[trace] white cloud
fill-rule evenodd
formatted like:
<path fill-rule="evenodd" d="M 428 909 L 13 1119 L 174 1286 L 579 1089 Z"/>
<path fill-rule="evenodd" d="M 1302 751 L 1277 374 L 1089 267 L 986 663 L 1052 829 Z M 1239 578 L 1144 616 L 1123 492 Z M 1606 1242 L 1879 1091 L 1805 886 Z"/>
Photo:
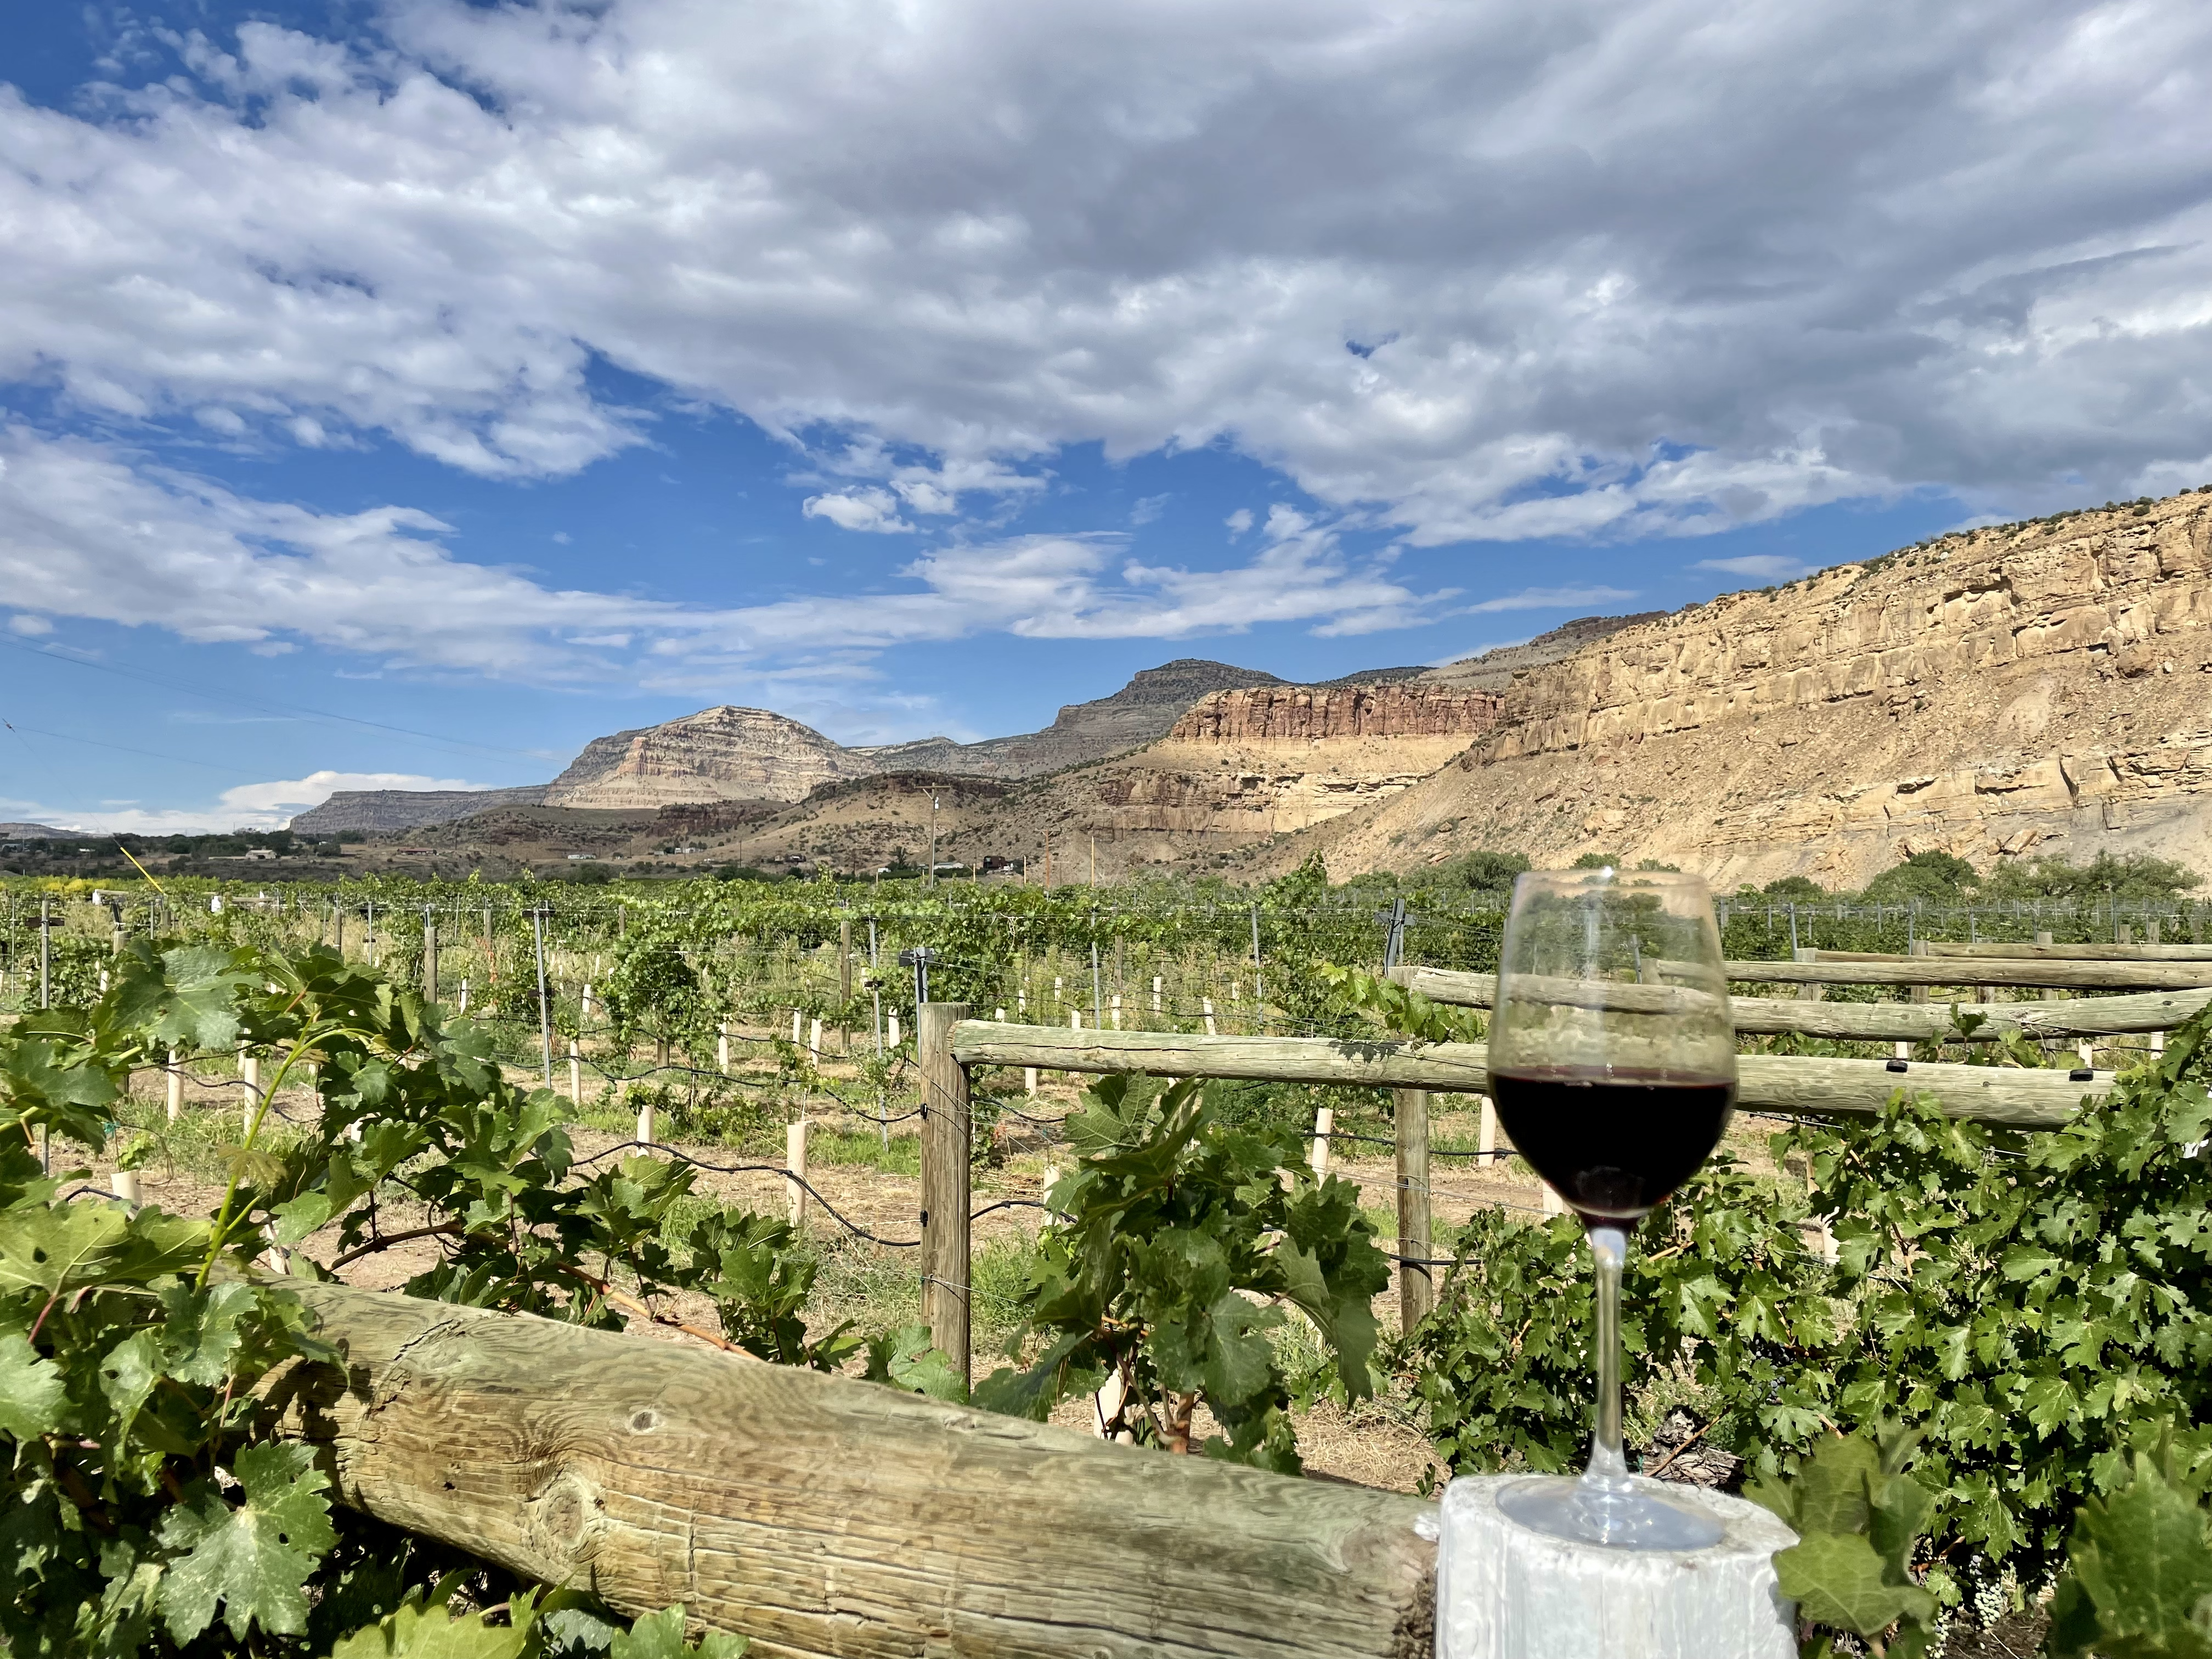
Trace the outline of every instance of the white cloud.
<path fill-rule="evenodd" d="M 892 533 L 911 533 L 916 527 L 899 516 L 896 500 L 891 493 L 878 488 L 826 494 L 806 498 L 801 511 L 808 518 L 822 517 L 848 531 Z"/>
<path fill-rule="evenodd" d="M 130 803 L 102 803 L 127 809 L 89 813 L 45 808 L 33 802 L 5 803 L 27 820 L 85 833 L 167 835 L 281 829 L 292 816 L 323 803 L 337 791 L 385 789 L 425 790 L 474 790 L 489 787 L 464 781 L 407 774 L 347 772 L 321 769 L 302 778 L 241 785 L 223 791 L 216 806 L 191 809 L 146 809 Z"/>
<path fill-rule="evenodd" d="M 1245 564 L 1222 571 L 1147 566 L 1129 555 L 1124 535 L 1029 535 L 953 544 L 912 559 L 895 591 L 801 596 L 749 606 L 714 609 L 542 586 L 524 571 L 465 563 L 438 541 L 451 527 L 418 510 L 392 506 L 337 515 L 241 497 L 200 478 L 131 464 L 125 453 L 81 439 L 48 439 L 20 427 L 0 429 L 0 588 L 52 615 L 169 629 L 190 640 L 284 651 L 301 640 L 419 669 L 462 670 L 536 683 L 623 682 L 667 692 L 866 677 L 869 654 L 902 643 L 955 640 L 995 630 L 1048 638 L 1178 638 L 1274 622 L 1310 623 L 1318 632 L 1361 632 L 1421 621 L 1448 592 L 1420 595 L 1388 576 L 1383 561 L 1346 556 L 1336 528 L 1279 505 L 1270 514 L 1265 545 Z"/>
<path fill-rule="evenodd" d="M 302 778 L 238 786 L 223 791 L 221 799 L 224 807 L 241 811 L 297 812 L 325 803 L 336 792 L 371 790 L 476 790 L 489 787 L 461 780 L 393 773 L 365 773 L 319 769 Z"/>
<path fill-rule="evenodd" d="M 1249 508 L 1240 507 L 1228 516 L 1224 522 L 1231 533 L 1231 538 L 1240 538 L 1250 529 L 1254 522 L 1254 515 Z"/>
<path fill-rule="evenodd" d="M 49 635 L 53 632 L 53 623 L 45 617 L 27 613 L 18 613 L 9 617 L 8 623 L 9 631 L 20 636 L 36 637 Z"/>
<path fill-rule="evenodd" d="M 1697 561 L 1691 568 L 1719 572 L 1771 582 L 1794 580 L 1808 574 L 1813 568 L 1796 558 L 1780 555 L 1750 555 L 1734 557 Z"/>
<path fill-rule="evenodd" d="M 592 355 L 805 444 L 877 457 L 853 473 L 928 514 L 971 488 L 939 473 L 1028 477 L 1061 445 L 1096 441 L 1110 458 L 1226 441 L 1336 507 L 1373 503 L 1415 540 L 1691 532 L 1770 518 L 1809 502 L 1943 483 L 1984 506 L 2203 475 L 2204 388 L 2212 376 L 2212 11 L 2178 0 L 1918 5 L 1571 0 L 1547 8 L 1193 0 L 1042 9 L 987 0 L 772 9 L 755 0 L 613 0 L 597 7 L 392 0 L 378 43 L 346 48 L 260 22 L 188 47 L 180 72 L 61 113 L 0 91 L 1 377 L 50 381 L 68 407 L 123 422 L 181 416 L 225 441 L 337 445 L 383 431 L 427 456 L 493 477 L 566 472 L 638 441 L 642 416 L 593 393 Z"/>
<path fill-rule="evenodd" d="M 1609 605 L 1635 599 L 1635 591 L 1596 585 L 1577 585 L 1551 588 L 1528 588 L 1511 594 L 1495 597 L 1456 609 L 1452 614 L 1482 614 L 1531 610 Z"/>

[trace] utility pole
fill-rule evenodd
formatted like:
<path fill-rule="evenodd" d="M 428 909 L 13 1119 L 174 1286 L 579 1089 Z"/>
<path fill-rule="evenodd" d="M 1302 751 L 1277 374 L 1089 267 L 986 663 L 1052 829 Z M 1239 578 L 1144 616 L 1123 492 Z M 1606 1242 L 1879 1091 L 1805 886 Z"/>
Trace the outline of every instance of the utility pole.
<path fill-rule="evenodd" d="M 931 805 L 929 867 L 927 885 L 932 889 L 937 884 L 938 842 L 938 813 L 940 803 L 937 794 L 933 792 Z"/>

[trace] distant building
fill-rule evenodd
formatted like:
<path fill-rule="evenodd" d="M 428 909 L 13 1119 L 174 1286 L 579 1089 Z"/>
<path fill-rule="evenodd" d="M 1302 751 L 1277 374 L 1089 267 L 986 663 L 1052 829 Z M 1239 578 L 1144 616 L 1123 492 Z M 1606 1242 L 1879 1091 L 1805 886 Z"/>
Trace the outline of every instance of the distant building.
<path fill-rule="evenodd" d="M 278 856 L 273 849 L 265 847 L 247 848 L 241 856 L 249 860 L 273 860 Z"/>

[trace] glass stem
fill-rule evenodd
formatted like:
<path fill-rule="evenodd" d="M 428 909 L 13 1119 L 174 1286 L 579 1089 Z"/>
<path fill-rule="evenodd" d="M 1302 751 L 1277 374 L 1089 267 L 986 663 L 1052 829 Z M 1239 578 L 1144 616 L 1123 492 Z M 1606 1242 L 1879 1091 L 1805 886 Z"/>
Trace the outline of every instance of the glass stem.
<path fill-rule="evenodd" d="M 1627 1240 L 1624 1229 L 1609 1225 L 1592 1225 L 1587 1231 L 1596 1264 L 1596 1295 L 1595 1340 L 1597 1380 L 1594 1442 L 1583 1480 L 1586 1486 L 1626 1490 L 1628 1476 L 1623 1443 L 1620 1377 L 1620 1304 Z"/>

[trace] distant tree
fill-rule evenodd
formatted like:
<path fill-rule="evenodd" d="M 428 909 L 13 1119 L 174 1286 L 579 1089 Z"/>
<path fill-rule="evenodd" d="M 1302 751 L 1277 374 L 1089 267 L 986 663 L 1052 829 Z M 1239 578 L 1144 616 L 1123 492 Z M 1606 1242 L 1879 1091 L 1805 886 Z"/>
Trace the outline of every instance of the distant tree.
<path fill-rule="evenodd" d="M 1261 891 L 1271 899 L 1293 904 L 1319 898 L 1329 892 L 1330 880 L 1326 864 L 1318 852 L 1312 852 L 1295 872 L 1263 884 Z"/>
<path fill-rule="evenodd" d="M 1575 860 L 1570 868 L 1576 869 L 1619 868 L 1623 862 L 1619 856 L 1612 854 L 1586 853 Z"/>
<path fill-rule="evenodd" d="M 1995 901 L 2102 900 L 2109 890 L 2113 898 L 2127 902 L 2169 901 L 2201 884 L 2203 878 L 2179 863 L 2139 854 L 2120 858 L 2102 852 L 2087 865 L 2077 866 L 2062 856 L 2045 856 L 2029 862 L 2002 865 L 1982 886 L 1981 896 Z"/>
<path fill-rule="evenodd" d="M 1790 875 L 1768 883 L 1759 892 L 1768 899 L 1785 902 L 1815 902 L 1831 897 L 1827 890 L 1808 878 L 1800 875 Z"/>
<path fill-rule="evenodd" d="M 1898 903 L 1917 900 L 1937 903 L 1954 903 L 1975 894 L 1983 879 L 1969 861 L 1942 851 L 1929 850 L 1914 854 L 1869 882 L 1861 896 L 1873 903 Z"/>
<path fill-rule="evenodd" d="M 1428 879 L 1439 889 L 1464 889 L 1478 894 L 1496 896 L 1501 903 L 1510 893 L 1516 878 L 1530 868 L 1528 858 L 1518 853 L 1479 850 L 1437 866 Z"/>

